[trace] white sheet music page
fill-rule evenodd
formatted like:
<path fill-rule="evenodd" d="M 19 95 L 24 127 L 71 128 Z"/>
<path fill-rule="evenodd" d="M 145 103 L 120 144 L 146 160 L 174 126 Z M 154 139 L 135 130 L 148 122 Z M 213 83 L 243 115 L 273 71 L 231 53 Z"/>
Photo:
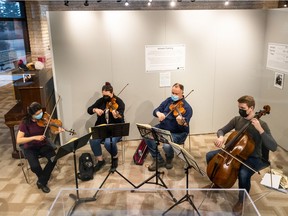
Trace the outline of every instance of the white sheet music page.
<path fill-rule="evenodd" d="M 268 186 L 266 187 L 271 187 L 277 189 L 279 189 L 281 177 L 280 175 L 270 174 L 271 173 L 266 173 L 262 179 L 260 183 L 263 185 Z M 271 178 L 272 180 L 272 185 L 271 182 Z"/>

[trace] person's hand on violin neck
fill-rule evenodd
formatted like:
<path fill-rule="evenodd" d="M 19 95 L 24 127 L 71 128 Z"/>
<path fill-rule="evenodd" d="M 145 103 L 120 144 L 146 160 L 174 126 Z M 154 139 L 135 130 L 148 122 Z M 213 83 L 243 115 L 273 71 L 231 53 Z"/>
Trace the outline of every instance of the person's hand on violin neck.
<path fill-rule="evenodd" d="M 116 110 L 112 110 L 112 112 L 111 112 L 114 118 L 117 119 L 117 118 L 121 118 L 121 117 L 118 111 Z"/>
<path fill-rule="evenodd" d="M 179 114 L 176 118 L 177 123 L 182 126 L 187 126 L 187 122 L 186 122 L 184 117 L 180 115 Z"/>
<path fill-rule="evenodd" d="M 54 131 L 51 132 L 56 135 L 61 133 L 65 131 L 65 129 L 61 127 L 58 127 L 58 130 Z"/>

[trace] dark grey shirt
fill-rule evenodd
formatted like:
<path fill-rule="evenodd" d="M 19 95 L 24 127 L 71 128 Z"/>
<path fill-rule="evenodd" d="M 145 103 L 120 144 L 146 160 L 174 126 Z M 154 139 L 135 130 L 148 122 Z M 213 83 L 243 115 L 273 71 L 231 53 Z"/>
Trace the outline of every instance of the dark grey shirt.
<path fill-rule="evenodd" d="M 262 158 L 262 150 L 263 146 L 267 147 L 265 148 L 272 151 L 276 151 L 277 147 L 277 143 L 276 142 L 272 136 L 269 128 L 266 122 L 265 122 L 260 119 L 259 120 L 259 121 L 264 131 L 261 135 L 259 133 L 252 124 L 249 125 L 247 130 L 246 131 L 251 137 L 254 141 L 255 145 L 255 148 L 253 152 L 250 156 L 258 158 Z M 246 120 L 246 119 L 240 116 L 236 116 L 226 125 L 222 128 L 217 131 L 217 135 L 218 137 L 222 135 L 223 136 L 227 133 L 234 129 L 237 131 L 241 130 L 246 124 L 250 122 L 250 120 Z"/>

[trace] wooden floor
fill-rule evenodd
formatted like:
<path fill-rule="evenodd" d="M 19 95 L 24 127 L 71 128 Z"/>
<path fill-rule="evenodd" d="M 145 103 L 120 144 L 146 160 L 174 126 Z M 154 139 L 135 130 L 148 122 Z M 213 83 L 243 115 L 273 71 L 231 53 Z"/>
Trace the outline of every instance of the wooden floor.
<path fill-rule="evenodd" d="M 36 180 L 34 174 L 30 172 L 31 184 L 27 184 L 19 165 L 20 161 L 11 157 L 12 149 L 12 144 L 10 134 L 8 128 L 4 123 L 4 115 L 15 103 L 13 92 L 10 84 L 0 87 L 0 90 L 0 151 L 0 215 L 47 215 L 48 211 L 59 192 L 63 188 L 75 188 L 75 184 L 73 160 L 73 155 L 69 154 L 59 160 L 50 180 L 49 185 L 51 192 L 47 194 L 38 189 L 35 184 Z M 250 195 L 261 215 L 275 215 L 284 216 L 288 215 L 288 197 L 286 193 L 281 192 L 267 188 L 260 184 L 261 179 L 268 169 L 261 171 L 261 175 L 255 174 L 252 178 L 252 187 Z M 154 173 L 147 171 L 147 167 L 151 162 L 151 157 L 148 156 L 143 166 L 138 166 L 133 163 L 132 156 L 139 142 L 140 141 L 127 141 L 125 144 L 125 156 L 124 161 L 120 161 L 118 171 L 134 184 L 138 185 Z M 215 134 L 208 134 L 204 135 L 194 135 L 190 136 L 190 147 L 187 139 L 184 148 L 188 150 L 202 169 L 206 170 L 205 155 L 207 151 L 214 149 L 213 141 L 215 138 Z M 162 176 L 164 181 L 169 188 L 180 188 L 185 189 L 185 174 L 183 168 L 185 163 L 180 159 L 176 157 L 174 169 L 170 170 L 163 169 L 164 173 Z M 79 181 L 79 188 L 98 188 L 108 173 L 111 164 L 110 163 L 109 155 L 104 150 L 104 156 L 108 162 L 100 172 L 96 173 L 93 180 L 85 182 Z M 287 159 L 288 153 L 278 147 L 278 150 L 270 155 L 273 170 L 274 169 L 281 170 L 284 174 L 288 175 Z M 104 189 L 115 188 L 131 188 L 131 185 L 116 173 L 110 175 L 103 187 Z M 202 176 L 194 170 L 189 175 L 189 188 L 200 188 L 208 184 L 209 180 L 206 176 Z M 139 198 L 134 198 L 136 206 L 138 201 L 145 196 L 147 208 L 156 209 L 160 206 L 157 204 L 158 200 L 154 200 L 151 204 L 146 200 L 152 199 L 154 195 L 150 195 L 138 193 Z M 107 196 L 111 205 L 113 205 L 125 197 L 124 193 L 112 194 Z M 88 144 L 77 151 L 77 157 L 83 152 L 91 152 Z M 163 187 L 156 185 L 149 187 L 159 188 Z M 167 194 L 160 199 L 167 199 Z M 237 183 L 232 187 L 237 189 Z M 125 212 L 130 215 L 137 215 L 135 214 Z M 185 215 L 193 215 L 191 212 Z M 181 197 L 177 195 L 177 200 Z M 104 215 L 114 215 L 109 213 Z M 97 215 L 92 213 L 90 215 Z"/>

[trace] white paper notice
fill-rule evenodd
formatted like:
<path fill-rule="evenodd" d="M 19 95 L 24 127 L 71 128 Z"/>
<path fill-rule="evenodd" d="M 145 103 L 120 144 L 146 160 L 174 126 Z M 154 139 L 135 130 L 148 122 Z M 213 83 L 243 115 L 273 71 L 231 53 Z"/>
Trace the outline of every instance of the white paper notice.
<path fill-rule="evenodd" d="M 185 45 L 181 44 L 177 45 L 146 45 L 145 48 L 145 66 L 146 72 L 161 71 L 172 71 L 185 70 Z"/>
<path fill-rule="evenodd" d="M 166 72 L 164 73 L 160 73 L 160 87 L 169 87 L 170 85 L 171 80 L 170 76 L 171 78 L 171 74 L 170 72 Z"/>
<path fill-rule="evenodd" d="M 268 44 L 267 63 L 267 68 L 275 69 L 279 71 L 288 73 L 288 44 L 282 44 L 270 43 Z"/>

